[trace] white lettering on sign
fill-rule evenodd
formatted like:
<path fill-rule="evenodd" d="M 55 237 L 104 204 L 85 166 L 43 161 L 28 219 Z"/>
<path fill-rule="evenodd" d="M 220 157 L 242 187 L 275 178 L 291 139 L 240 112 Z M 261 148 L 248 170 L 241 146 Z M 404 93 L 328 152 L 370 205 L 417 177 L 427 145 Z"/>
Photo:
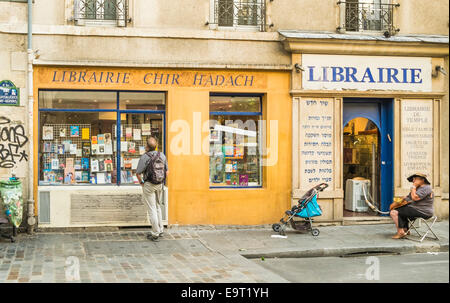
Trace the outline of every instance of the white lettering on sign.
<path fill-rule="evenodd" d="M 317 55 L 303 54 L 302 59 L 303 73 L 302 78 L 303 89 L 320 90 L 343 90 L 348 89 L 365 91 L 366 90 L 384 90 L 417 91 L 430 92 L 432 89 L 431 69 L 432 70 L 431 58 L 407 57 L 368 56 L 330 55 Z"/>
<path fill-rule="evenodd" d="M 402 188 L 410 188 L 411 185 L 406 178 L 415 173 L 423 173 L 427 175 L 427 179 L 432 183 L 432 167 L 433 145 L 433 103 L 429 100 L 403 100 L 401 112 L 402 113 L 401 124 L 402 178 Z"/>
<path fill-rule="evenodd" d="M 300 102 L 300 132 L 299 136 L 300 150 L 300 188 L 306 190 L 320 183 L 327 183 L 330 189 L 333 188 L 333 104 L 332 99 L 302 99 Z"/>

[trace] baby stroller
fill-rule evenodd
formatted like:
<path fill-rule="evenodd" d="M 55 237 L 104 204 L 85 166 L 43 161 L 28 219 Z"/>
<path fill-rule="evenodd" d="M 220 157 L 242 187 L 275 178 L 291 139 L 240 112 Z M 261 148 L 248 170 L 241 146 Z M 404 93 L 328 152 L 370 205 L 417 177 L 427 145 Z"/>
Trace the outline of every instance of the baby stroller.
<path fill-rule="evenodd" d="M 280 219 L 280 223 L 276 223 L 272 225 L 273 230 L 281 235 L 285 235 L 285 230 L 289 222 L 292 228 L 299 231 L 304 232 L 310 231 L 313 236 L 318 236 L 320 232 L 317 228 L 312 228 L 312 217 L 318 216 L 322 215 L 322 211 L 320 207 L 317 202 L 317 194 L 327 188 L 329 184 L 322 183 L 308 190 L 298 201 L 298 204 L 292 207 L 292 209 L 285 212 L 284 216 Z M 297 222 L 292 219 L 295 217 L 299 217 L 304 219 L 304 221 L 297 221 Z"/>

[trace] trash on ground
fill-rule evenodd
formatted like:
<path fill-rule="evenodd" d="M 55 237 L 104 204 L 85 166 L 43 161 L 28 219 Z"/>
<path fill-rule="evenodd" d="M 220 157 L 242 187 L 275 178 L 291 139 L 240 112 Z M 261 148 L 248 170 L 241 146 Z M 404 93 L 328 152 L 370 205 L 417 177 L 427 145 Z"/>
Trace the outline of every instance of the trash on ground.
<path fill-rule="evenodd" d="M 283 239 L 287 238 L 287 236 L 277 235 L 273 235 L 270 237 L 275 238 L 285 238 Z"/>

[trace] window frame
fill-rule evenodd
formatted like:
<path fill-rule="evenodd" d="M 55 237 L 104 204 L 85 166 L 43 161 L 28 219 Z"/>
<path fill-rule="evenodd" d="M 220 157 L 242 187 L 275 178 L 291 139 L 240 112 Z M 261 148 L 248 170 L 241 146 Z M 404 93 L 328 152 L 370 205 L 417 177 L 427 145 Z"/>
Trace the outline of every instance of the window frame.
<path fill-rule="evenodd" d="M 92 90 L 87 89 L 51 89 L 43 88 L 38 90 L 38 139 L 39 141 L 42 133 L 40 122 L 41 112 L 74 112 L 85 113 L 89 112 L 92 113 L 111 112 L 116 113 L 116 126 L 117 130 L 116 143 L 116 183 L 104 184 L 64 184 L 59 185 L 51 184 L 40 185 L 40 175 L 36 174 L 37 182 L 38 186 L 119 186 L 137 186 L 140 184 L 121 183 L 121 155 L 120 148 L 121 140 L 120 142 L 121 134 L 121 114 L 162 114 L 163 130 L 164 133 L 163 138 L 163 142 L 162 150 L 165 155 L 166 151 L 167 140 L 166 121 L 167 99 L 167 91 L 152 91 L 130 90 L 100 90 L 96 89 Z M 39 108 L 39 93 L 45 91 L 59 91 L 82 92 L 116 92 L 116 109 L 69 109 L 47 108 Z M 164 93 L 164 110 L 138 110 L 140 109 L 124 110 L 120 110 L 120 94 L 125 92 L 144 93 Z M 38 156 L 38 170 L 41 166 L 39 154 L 41 152 L 41 142 L 38 142 L 38 146 L 37 150 Z"/>
<path fill-rule="evenodd" d="M 75 25 L 82 26 L 104 26 L 125 27 L 127 26 L 129 10 L 129 0 L 110 0 L 115 2 L 115 15 L 113 19 L 105 19 L 105 14 L 99 13 L 95 8 L 96 14 L 95 18 L 88 18 L 86 12 L 82 12 L 82 4 L 87 0 L 74 0 L 74 17 Z M 96 8 L 100 3 L 104 4 L 104 2 L 109 0 L 91 0 L 96 2 L 95 3 Z M 98 16 L 103 16 L 103 18 L 98 18 Z M 123 17 L 122 14 L 120 11 L 123 11 Z M 102 10 L 104 10 L 104 6 Z"/>
<path fill-rule="evenodd" d="M 218 15 L 216 19 L 216 6 L 220 0 L 210 0 L 210 20 L 214 20 L 211 22 L 209 22 L 210 26 L 210 29 L 214 29 L 224 31 L 265 31 L 265 17 L 266 13 L 265 4 L 265 0 L 256 0 L 257 6 L 264 6 L 264 16 L 258 16 L 258 9 L 257 14 L 257 24 L 260 18 L 262 19 L 259 25 L 239 25 L 238 22 L 239 17 L 234 11 L 236 8 L 236 4 L 242 0 L 233 0 L 233 13 L 232 11 L 233 19 L 233 26 L 220 26 L 219 24 Z"/>
<path fill-rule="evenodd" d="M 395 4 L 393 0 L 373 0 L 370 2 L 364 2 L 360 0 L 356 0 L 352 2 L 348 0 L 338 1 L 337 4 L 339 7 L 339 16 L 340 24 L 337 28 L 338 31 L 342 33 L 358 35 L 356 34 L 381 34 L 388 31 L 392 34 L 390 31 L 396 31 L 394 23 L 395 8 L 400 6 L 399 4 Z M 382 13 L 383 7 L 387 6 L 390 8 L 385 8 L 391 10 L 391 20 L 390 24 L 386 24 L 388 28 L 384 27 L 381 27 L 380 30 L 365 30 L 363 26 L 360 25 L 361 12 L 358 12 L 358 30 L 347 30 L 347 19 L 346 15 L 347 11 L 347 4 L 352 4 L 358 6 L 362 4 L 372 5 L 374 7 L 380 6 L 380 11 L 378 12 L 380 15 L 378 19 L 371 19 L 382 21 Z M 378 4 L 374 2 L 379 1 Z M 381 25 L 384 23 L 380 23 Z"/>
<path fill-rule="evenodd" d="M 239 97 L 258 97 L 260 104 L 260 112 L 237 112 L 215 111 L 209 111 L 209 117 L 214 116 L 220 115 L 237 116 L 258 116 L 261 118 L 257 121 L 261 121 L 263 117 L 263 98 L 264 94 L 238 93 L 210 93 L 210 98 L 214 96 Z M 239 189 L 243 190 L 248 189 L 260 189 L 264 187 L 263 160 L 261 151 L 263 148 L 261 144 L 263 143 L 262 136 L 263 138 L 263 130 L 258 128 L 258 132 L 257 139 L 258 137 L 259 160 L 259 165 L 260 185 L 247 186 L 229 185 L 221 186 L 217 186 L 211 185 L 210 178 L 210 161 L 208 167 L 208 177 L 209 189 Z M 208 160 L 212 157 L 208 154 Z"/>

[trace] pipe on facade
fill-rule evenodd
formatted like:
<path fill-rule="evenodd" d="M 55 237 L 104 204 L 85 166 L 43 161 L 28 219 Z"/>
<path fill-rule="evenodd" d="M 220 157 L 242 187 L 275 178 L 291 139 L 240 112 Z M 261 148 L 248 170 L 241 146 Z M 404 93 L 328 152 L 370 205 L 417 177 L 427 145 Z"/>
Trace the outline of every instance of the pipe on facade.
<path fill-rule="evenodd" d="M 27 43 L 27 56 L 28 60 L 27 69 L 28 98 L 28 131 L 30 140 L 29 143 L 29 158 L 28 165 L 29 170 L 28 177 L 28 191 L 29 189 L 27 206 L 28 212 L 27 217 L 27 222 L 29 226 L 28 230 L 29 234 L 33 232 L 36 221 L 34 213 L 34 152 L 33 143 L 34 139 L 33 134 L 34 123 L 33 118 L 34 105 L 33 86 L 33 63 L 34 55 L 32 45 L 32 31 L 33 11 L 32 4 L 33 0 L 28 0 L 28 20 Z"/>

